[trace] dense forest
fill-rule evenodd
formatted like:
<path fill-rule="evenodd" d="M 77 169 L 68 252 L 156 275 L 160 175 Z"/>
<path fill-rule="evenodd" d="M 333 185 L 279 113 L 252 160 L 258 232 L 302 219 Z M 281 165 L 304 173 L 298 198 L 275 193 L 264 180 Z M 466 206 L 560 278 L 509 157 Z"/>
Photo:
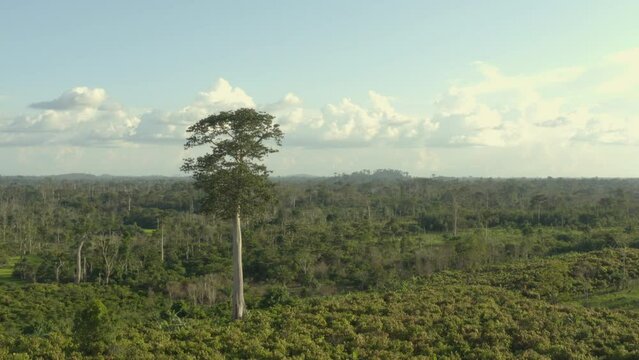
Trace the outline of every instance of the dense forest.
<path fill-rule="evenodd" d="M 127 178 L 76 174 L 47 177 L 0 177 L 0 358 L 20 359 L 37 358 L 331 358 L 354 359 L 428 358 L 633 359 L 639 356 L 639 179 L 570 179 L 416 178 L 397 170 L 364 171 L 327 177 L 288 177 L 272 179 L 278 202 L 244 221 L 244 265 L 247 318 L 233 323 L 228 317 L 231 282 L 231 223 L 201 211 L 202 195 L 188 178 Z"/>

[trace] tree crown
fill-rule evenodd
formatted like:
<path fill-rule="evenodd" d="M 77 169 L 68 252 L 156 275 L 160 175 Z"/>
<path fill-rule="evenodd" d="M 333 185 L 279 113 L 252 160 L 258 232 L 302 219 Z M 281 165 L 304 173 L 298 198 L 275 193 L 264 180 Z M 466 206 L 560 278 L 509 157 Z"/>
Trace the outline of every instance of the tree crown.
<path fill-rule="evenodd" d="M 262 162 L 267 155 L 279 151 L 271 145 L 280 146 L 283 134 L 278 125 L 273 123 L 274 116 L 248 108 L 244 108 L 233 111 L 224 111 L 200 120 L 186 130 L 190 135 L 185 144 L 185 150 L 204 145 L 210 145 L 210 151 L 201 156 L 186 158 L 181 168 L 185 172 L 192 173 L 197 187 L 203 190 L 206 195 L 202 205 L 204 210 L 225 218 L 231 218 L 241 209 L 242 215 L 250 215 L 260 210 L 273 198 L 272 185 L 268 180 L 269 171 Z"/>

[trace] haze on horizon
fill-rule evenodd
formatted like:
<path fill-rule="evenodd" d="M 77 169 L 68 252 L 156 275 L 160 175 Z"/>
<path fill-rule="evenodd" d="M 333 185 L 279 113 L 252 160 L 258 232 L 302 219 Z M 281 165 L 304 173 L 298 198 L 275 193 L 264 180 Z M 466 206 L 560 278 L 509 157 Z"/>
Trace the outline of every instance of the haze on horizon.
<path fill-rule="evenodd" d="M 444 175 L 448 176 L 539 177 L 638 177 L 639 124 L 639 3 L 635 1 L 577 1 L 517 3 L 507 1 L 473 2 L 424 2 L 415 0 L 394 2 L 334 1 L 303 3 L 294 1 L 262 2 L 168 2 L 164 1 L 62 2 L 0 2 L 0 175 L 34 175 L 76 173 L 123 175 L 180 175 L 186 126 L 212 113 L 248 106 L 274 114 L 285 132 L 284 147 L 267 162 L 276 175 L 306 174 L 323 175 L 367 169 L 391 168 L 404 170 L 416 176 Z"/>

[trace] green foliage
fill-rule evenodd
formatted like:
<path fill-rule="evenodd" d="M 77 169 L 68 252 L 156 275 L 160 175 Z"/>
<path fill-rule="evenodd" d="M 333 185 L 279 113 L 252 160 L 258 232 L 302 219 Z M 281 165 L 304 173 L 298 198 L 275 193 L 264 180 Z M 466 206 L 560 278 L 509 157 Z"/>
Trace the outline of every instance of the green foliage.
<path fill-rule="evenodd" d="M 76 314 L 73 325 L 73 331 L 74 339 L 80 350 L 84 353 L 91 355 L 102 354 L 106 353 L 110 345 L 114 340 L 114 331 L 113 324 L 106 306 L 99 299 L 94 299 L 87 304 L 85 308 Z"/>
<path fill-rule="evenodd" d="M 639 182 L 631 180 L 558 179 L 528 180 L 413 178 L 391 171 L 380 171 L 328 178 L 276 179 L 273 190 L 279 201 L 266 212 L 251 218 L 245 225 L 244 269 L 251 284 L 281 283 L 298 289 L 295 293 L 308 295 L 390 287 L 399 281 L 450 269 L 477 269 L 487 265 L 577 251 L 590 251 L 608 248 L 639 247 L 638 227 L 633 225 L 639 217 L 639 206 L 633 194 L 639 192 Z M 229 224 L 221 219 L 203 215 L 199 206 L 205 195 L 186 179 L 116 178 L 77 180 L 59 180 L 47 178 L 5 178 L 0 178 L 0 249 L 5 249 L 8 256 L 26 258 L 13 279 L 31 282 L 74 282 L 76 268 L 75 254 L 81 238 L 87 240 L 82 255 L 86 262 L 83 282 L 104 283 L 107 267 L 98 241 L 113 234 L 119 246 L 108 248 L 108 259 L 112 260 L 110 283 L 163 292 L 173 282 L 191 283 L 211 273 L 221 280 L 216 285 L 217 301 L 225 301 L 230 269 Z M 164 230 L 164 263 L 160 258 L 160 231 L 143 231 L 139 223 L 156 228 L 159 218 Z M 595 227 L 579 222 L 579 214 L 590 214 L 598 220 Z M 459 217 L 457 236 L 453 236 L 453 194 Z M 543 202 L 532 201 L 540 194 L 546 196 Z"/>
<path fill-rule="evenodd" d="M 13 276 L 22 280 L 36 282 L 39 276 L 38 270 L 43 261 L 43 259 L 37 256 L 24 256 L 14 265 Z"/>
<path fill-rule="evenodd" d="M 180 326 L 158 327 L 152 323 L 140 323 L 120 331 L 110 346 L 110 356 L 116 358 L 228 358 L 233 359 L 256 358 L 308 358 L 327 359 L 378 358 L 389 359 L 434 358 L 442 359 L 589 358 L 616 359 L 622 354 L 627 359 L 639 356 L 639 321 L 634 317 L 605 310 L 587 309 L 577 305 L 554 305 L 544 301 L 526 298 L 508 290 L 487 286 L 471 286 L 450 284 L 437 288 L 421 287 L 392 292 L 365 293 L 304 300 L 292 307 L 280 306 L 264 310 L 252 310 L 242 322 L 217 324 L 208 319 L 182 318 Z M 46 338 L 23 336 L 13 340 L 3 339 L 1 345 L 6 346 L 8 340 L 11 351 L 34 355 L 49 351 L 63 354 L 72 352 L 64 335 Z"/>
<path fill-rule="evenodd" d="M 620 249 L 614 250 L 609 249 L 587 253 L 573 253 L 552 257 L 485 267 L 474 272 L 441 272 L 421 281 L 431 286 L 436 286 L 453 283 L 460 283 L 472 285 L 487 285 L 514 290 L 529 298 L 544 299 L 554 302 L 576 298 L 584 298 L 593 293 L 607 292 L 622 289 L 639 277 L 639 249 Z"/>
<path fill-rule="evenodd" d="M 0 254 L 0 334 L 0 358 L 178 358 L 324 358 L 328 359 L 407 358 L 590 358 L 637 359 L 636 281 L 639 277 L 639 197 L 639 181 L 608 179 L 419 179 L 392 172 L 361 172 L 329 178 L 275 179 L 271 187 L 278 202 L 245 223 L 245 262 L 247 298 L 252 308 L 241 325 L 229 322 L 230 258 L 229 224 L 221 218 L 202 215 L 201 200 L 207 196 L 186 179 L 107 179 L 67 180 L 40 178 L 0 178 Z M 74 334 L 74 320 L 94 298 L 104 303 L 112 330 L 109 348 L 80 349 L 80 341 Z M 83 239 L 83 284 L 73 285 L 77 246 Z M 105 287 L 105 254 L 111 262 L 111 283 Z M 100 246 L 105 237 L 115 239 L 106 249 Z M 160 239 L 164 235 L 164 262 L 160 256 Z M 456 207 L 458 234 L 452 234 Z M 156 231 L 159 217 L 163 231 Z"/>
<path fill-rule="evenodd" d="M 195 186 L 204 191 L 206 195 L 202 203 L 202 208 L 223 218 L 233 218 L 240 208 L 244 216 L 255 213 L 269 203 L 273 196 L 271 183 L 267 181 L 269 172 L 261 162 L 268 154 L 278 151 L 266 144 L 271 141 L 280 146 L 283 135 L 278 124 L 273 123 L 274 116 L 247 108 L 231 111 L 221 112 L 201 120 L 187 129 L 190 134 L 185 145 L 186 149 L 205 145 L 210 146 L 210 152 L 196 158 L 186 158 L 182 170 L 193 174 Z"/>
<path fill-rule="evenodd" d="M 272 307 L 278 305 L 292 305 L 295 301 L 294 297 L 292 297 L 287 288 L 283 286 L 276 286 L 268 289 L 260 301 L 258 306 L 261 308 L 267 308 Z"/>
<path fill-rule="evenodd" d="M 600 307 L 612 309 L 639 311 L 639 285 L 635 284 L 628 288 L 621 290 L 598 294 L 596 294 L 582 298 L 579 302 L 585 306 L 592 307 Z"/>
<path fill-rule="evenodd" d="M 9 282 L 12 280 L 12 276 L 14 272 L 14 266 L 18 263 L 19 259 L 17 256 L 11 257 L 6 256 L 6 254 L 2 254 L 3 258 L 0 261 L 0 283 L 5 282 Z"/>

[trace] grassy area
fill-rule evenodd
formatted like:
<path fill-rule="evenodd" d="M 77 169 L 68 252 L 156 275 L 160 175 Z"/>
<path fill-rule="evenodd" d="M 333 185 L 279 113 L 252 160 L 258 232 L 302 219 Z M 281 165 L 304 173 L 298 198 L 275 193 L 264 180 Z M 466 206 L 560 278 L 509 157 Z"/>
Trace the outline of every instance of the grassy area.
<path fill-rule="evenodd" d="M 20 258 L 16 256 L 17 257 L 10 257 L 7 262 L 7 263 L 1 266 L 0 267 L 0 282 L 13 282 L 12 275 L 15 264 L 19 261 Z"/>
<path fill-rule="evenodd" d="M 639 311 L 639 285 L 636 285 L 628 289 L 604 294 L 600 294 L 591 296 L 587 299 L 580 301 L 581 304 L 588 307 L 601 307 L 620 310 L 632 310 Z"/>
<path fill-rule="evenodd" d="M 145 234 L 149 235 L 153 235 L 156 230 L 157 229 L 142 229 Z"/>
<path fill-rule="evenodd" d="M 420 233 L 422 234 L 417 234 L 412 236 L 412 237 L 417 243 L 425 246 L 432 245 L 439 245 L 445 243 L 444 239 L 441 234 L 437 233 Z"/>

